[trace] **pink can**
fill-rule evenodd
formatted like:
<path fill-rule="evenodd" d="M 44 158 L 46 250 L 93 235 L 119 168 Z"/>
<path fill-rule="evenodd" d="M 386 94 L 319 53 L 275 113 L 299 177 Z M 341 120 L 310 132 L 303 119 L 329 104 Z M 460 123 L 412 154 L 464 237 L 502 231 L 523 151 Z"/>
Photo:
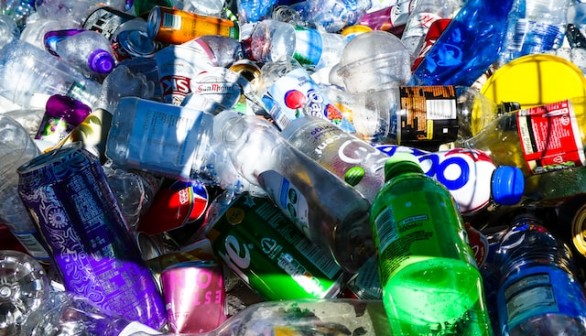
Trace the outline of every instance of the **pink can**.
<path fill-rule="evenodd" d="M 221 265 L 212 260 L 199 260 L 179 263 L 165 269 L 161 275 L 161 282 L 170 328 L 175 333 L 198 333 L 207 332 L 217 328 L 226 320 L 226 297 L 223 274 Z"/>

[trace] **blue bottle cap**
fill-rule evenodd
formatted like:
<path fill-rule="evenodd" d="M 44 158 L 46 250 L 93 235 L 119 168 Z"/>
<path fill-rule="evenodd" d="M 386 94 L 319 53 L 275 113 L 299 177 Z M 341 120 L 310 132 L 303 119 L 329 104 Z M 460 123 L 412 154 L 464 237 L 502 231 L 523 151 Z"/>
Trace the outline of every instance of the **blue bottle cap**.
<path fill-rule="evenodd" d="M 492 178 L 492 196 L 495 203 L 503 205 L 513 205 L 519 202 L 524 192 L 525 182 L 523 174 L 519 168 L 511 166 L 500 166 L 495 169 Z"/>
<path fill-rule="evenodd" d="M 113 69 L 115 64 L 115 60 L 113 56 L 107 51 L 102 49 L 98 49 L 92 52 L 88 58 L 88 65 L 91 70 L 97 73 L 102 74 L 106 74 L 110 73 Z"/>

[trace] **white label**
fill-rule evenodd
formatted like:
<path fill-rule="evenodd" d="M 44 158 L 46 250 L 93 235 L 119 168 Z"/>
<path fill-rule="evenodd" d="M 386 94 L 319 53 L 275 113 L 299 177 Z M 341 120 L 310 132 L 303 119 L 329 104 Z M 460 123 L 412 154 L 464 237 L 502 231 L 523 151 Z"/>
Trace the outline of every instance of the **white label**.
<path fill-rule="evenodd" d="M 118 336 L 130 336 L 136 334 L 134 333 L 139 333 L 139 335 L 147 334 L 148 335 L 162 335 L 162 333 L 145 325 L 138 322 L 132 322 L 126 326 L 119 334 Z"/>

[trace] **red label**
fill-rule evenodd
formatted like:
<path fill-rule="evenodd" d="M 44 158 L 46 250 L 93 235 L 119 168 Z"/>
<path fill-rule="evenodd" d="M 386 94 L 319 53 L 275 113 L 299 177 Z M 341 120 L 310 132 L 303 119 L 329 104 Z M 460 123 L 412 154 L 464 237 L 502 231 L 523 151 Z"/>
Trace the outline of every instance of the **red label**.
<path fill-rule="evenodd" d="M 517 115 L 517 127 L 520 141 L 525 161 L 530 172 L 537 174 L 577 166 L 583 166 L 585 162 L 579 127 L 571 104 L 568 100 L 564 101 L 519 111 Z"/>

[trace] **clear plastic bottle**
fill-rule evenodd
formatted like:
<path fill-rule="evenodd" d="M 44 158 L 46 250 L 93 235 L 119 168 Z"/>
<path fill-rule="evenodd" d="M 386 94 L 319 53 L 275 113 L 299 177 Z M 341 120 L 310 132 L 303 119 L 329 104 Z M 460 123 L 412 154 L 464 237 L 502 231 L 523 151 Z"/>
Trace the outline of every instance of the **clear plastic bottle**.
<path fill-rule="evenodd" d="M 319 117 L 328 120 L 348 132 L 355 132 L 354 127 L 342 114 L 340 110 L 323 94 L 319 86 L 312 78 L 306 69 L 294 60 L 280 60 L 265 64 L 261 69 L 259 92 L 266 109 L 274 120 L 276 125 L 282 129 L 292 120 L 308 115 Z"/>
<path fill-rule="evenodd" d="M 46 263 L 49 261 L 49 256 L 46 250 L 42 244 L 42 239 L 30 218 L 27 211 L 19 197 L 17 189 L 18 185 L 18 179 L 17 168 L 41 153 L 24 127 L 10 117 L 0 113 L 0 156 L 2 159 L 0 166 L 0 222 L 6 224 L 12 233 L 26 249 L 29 254 Z"/>
<path fill-rule="evenodd" d="M 336 33 L 348 26 L 356 24 L 371 7 L 371 0 L 306 0 L 301 10 L 303 18 L 308 22 L 316 26 L 323 27 L 328 33 Z"/>
<path fill-rule="evenodd" d="M 370 220 L 378 256 L 384 305 L 393 335 L 493 335 L 487 310 L 481 277 L 472 250 L 467 242 L 463 220 L 449 192 L 440 184 L 424 174 L 416 161 L 413 157 L 389 161 L 385 167 L 386 183 L 380 191 L 371 208 Z"/>
<path fill-rule="evenodd" d="M 542 53 L 559 48 L 562 44 L 566 27 L 568 9 L 572 0 L 515 0 L 508 17 L 508 24 L 499 59 L 499 63 L 503 65 L 519 57 L 530 54 Z"/>
<path fill-rule="evenodd" d="M 0 316 L 0 335 L 25 335 L 22 330 L 30 315 L 40 308 L 44 304 L 48 297 L 51 289 L 51 284 L 43 268 L 37 261 L 27 254 L 18 251 L 4 250 L 0 250 L 0 305 L 2 313 Z"/>
<path fill-rule="evenodd" d="M 86 78 L 67 63 L 52 56 L 45 51 L 21 40 L 15 40 L 5 46 L 0 51 L 0 94 L 14 103 L 24 108 L 35 107 L 43 109 L 49 96 L 57 94 L 66 95 L 78 100 L 95 109 L 102 89 L 98 82 Z"/>
<path fill-rule="evenodd" d="M 100 76 L 104 76 L 111 72 L 116 64 L 111 45 L 108 39 L 100 33 L 92 30 L 75 29 L 73 30 L 68 30 L 52 31 L 45 34 L 45 41 L 47 45 L 52 47 L 52 52 L 67 63 L 84 73 L 89 75 Z M 54 40 L 53 44 L 50 40 Z"/>
<path fill-rule="evenodd" d="M 244 116 L 232 111 L 224 111 L 214 117 L 214 140 L 225 148 L 236 170 L 250 183 L 262 187 L 279 208 L 288 216 L 309 239 L 329 252 L 336 261 L 347 271 L 354 272 L 373 254 L 372 238 L 368 224 L 368 216 L 369 202 L 348 185 L 307 156 L 299 151 L 283 138 L 276 127 L 265 120 L 254 116 Z"/>
<path fill-rule="evenodd" d="M 298 26 L 285 22 L 270 19 L 266 19 L 257 23 L 253 30 L 250 42 L 250 58 L 255 61 L 264 63 L 282 60 L 296 59 L 300 64 L 317 69 L 330 67 L 338 62 L 346 42 L 345 38 L 340 34 L 321 32 L 316 29 Z"/>
<path fill-rule="evenodd" d="M 239 21 L 241 24 L 258 22 L 271 16 L 272 11 L 274 7 L 278 1 L 274 0 L 237 0 L 236 3 Z"/>
<path fill-rule="evenodd" d="M 429 28 L 433 22 L 439 19 L 452 19 L 460 9 L 466 0 L 416 0 L 414 8 L 409 17 L 404 31 L 401 37 L 401 40 L 409 51 L 412 57 L 417 56 Z"/>
<path fill-rule="evenodd" d="M 565 243 L 547 230 L 538 218 L 529 213 L 522 213 L 512 220 L 511 226 L 501 241 L 497 256 L 500 268 L 501 280 L 497 298 L 500 325 L 504 336 L 544 335 L 556 335 L 577 336 L 586 334 L 586 298 L 577 276 L 571 251 Z"/>

